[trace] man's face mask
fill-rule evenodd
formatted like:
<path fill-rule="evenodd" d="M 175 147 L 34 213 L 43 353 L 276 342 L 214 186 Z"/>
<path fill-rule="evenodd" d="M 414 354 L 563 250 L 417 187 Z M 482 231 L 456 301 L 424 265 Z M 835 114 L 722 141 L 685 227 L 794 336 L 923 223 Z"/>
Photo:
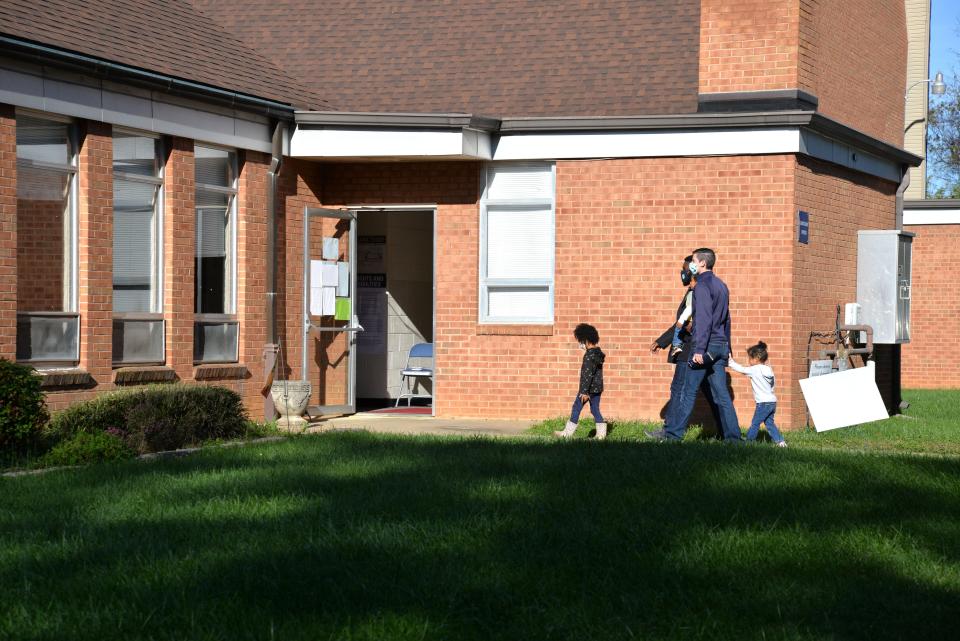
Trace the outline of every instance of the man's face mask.
<path fill-rule="evenodd" d="M 691 262 L 689 265 L 689 269 L 692 274 L 695 275 L 698 273 L 698 264 L 695 262 Z"/>

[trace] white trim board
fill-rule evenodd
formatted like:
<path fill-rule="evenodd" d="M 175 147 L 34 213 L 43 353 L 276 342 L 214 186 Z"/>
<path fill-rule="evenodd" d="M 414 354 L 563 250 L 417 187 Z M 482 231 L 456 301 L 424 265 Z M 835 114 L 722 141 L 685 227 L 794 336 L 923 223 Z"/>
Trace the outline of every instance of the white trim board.
<path fill-rule="evenodd" d="M 777 154 L 797 153 L 801 151 L 800 128 L 693 131 L 582 132 L 502 135 L 492 141 L 490 134 L 473 130 L 427 130 L 368 128 L 297 128 L 291 137 L 290 156 L 298 158 L 468 158 L 493 161 L 652 157 Z"/>
<path fill-rule="evenodd" d="M 290 156 L 297 158 L 371 158 L 378 159 L 399 157 L 410 158 L 468 158 L 489 160 L 491 156 L 491 141 L 488 133 L 470 129 L 430 130 L 416 129 L 383 129 L 326 127 L 320 128 L 297 126 L 290 139 Z"/>
<path fill-rule="evenodd" d="M 903 213 L 903 225 L 939 225 L 960 224 L 960 208 L 954 209 L 905 209 Z"/>
<path fill-rule="evenodd" d="M 801 149 L 799 127 L 777 129 L 742 129 L 723 131 L 623 132 L 585 132 L 506 135 L 501 136 L 494 150 L 492 160 L 518 160 L 698 156 L 777 154 L 798 153 Z"/>

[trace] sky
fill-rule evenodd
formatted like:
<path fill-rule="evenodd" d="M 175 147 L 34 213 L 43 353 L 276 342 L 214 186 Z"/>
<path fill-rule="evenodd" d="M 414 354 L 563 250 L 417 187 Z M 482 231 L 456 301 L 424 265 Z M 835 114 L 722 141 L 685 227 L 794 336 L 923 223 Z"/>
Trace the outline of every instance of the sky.
<path fill-rule="evenodd" d="M 945 76 L 952 76 L 955 70 L 960 76 L 960 35 L 957 30 L 960 26 L 960 0 L 931 0 L 930 59 L 930 73 L 931 77 L 939 71 L 943 72 Z"/>
<path fill-rule="evenodd" d="M 960 79 L 960 0 L 931 0 L 930 50 L 929 73 L 930 79 L 939 71 L 943 73 L 948 86 L 956 79 Z M 931 157 L 926 166 L 928 192 L 944 185 L 941 178 L 944 173 Z M 939 98 L 931 95 L 931 104 L 948 97 Z M 949 87 L 951 93 L 956 94 L 957 87 Z"/>

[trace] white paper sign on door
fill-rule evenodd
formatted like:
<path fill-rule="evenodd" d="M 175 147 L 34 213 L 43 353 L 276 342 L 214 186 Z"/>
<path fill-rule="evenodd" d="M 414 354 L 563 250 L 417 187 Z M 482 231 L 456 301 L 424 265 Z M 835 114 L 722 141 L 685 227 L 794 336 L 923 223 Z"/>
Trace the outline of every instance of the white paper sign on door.
<path fill-rule="evenodd" d="M 322 286 L 327 287 L 337 287 L 339 279 L 337 263 L 324 262 L 322 265 Z"/>
<path fill-rule="evenodd" d="M 322 287 L 322 315 L 327 316 L 332 316 L 335 314 L 336 300 L 336 287 Z"/>
<path fill-rule="evenodd" d="M 322 253 L 323 260 L 337 260 L 339 256 L 339 243 L 337 238 L 323 238 Z"/>
<path fill-rule="evenodd" d="M 310 292 L 309 311 L 311 316 L 319 316 L 323 315 L 323 287 L 321 286 L 310 287 Z"/>
<path fill-rule="evenodd" d="M 323 286 L 323 266 L 324 262 L 320 260 L 310 260 L 310 286 L 311 288 Z"/>
<path fill-rule="evenodd" d="M 340 297 L 349 297 L 349 263 L 345 262 L 337 262 L 338 273 L 337 296 Z"/>

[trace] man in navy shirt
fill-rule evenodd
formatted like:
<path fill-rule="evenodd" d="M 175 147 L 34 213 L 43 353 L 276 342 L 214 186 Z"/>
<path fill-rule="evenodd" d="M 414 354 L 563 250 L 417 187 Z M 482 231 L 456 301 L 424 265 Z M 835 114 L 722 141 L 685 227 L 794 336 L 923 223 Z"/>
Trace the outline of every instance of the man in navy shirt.
<path fill-rule="evenodd" d="M 705 377 L 719 410 L 721 428 L 725 442 L 740 442 L 741 434 L 738 420 L 728 388 L 728 378 L 726 370 L 727 359 L 730 353 L 730 336 L 729 291 L 725 283 L 713 274 L 712 269 L 716 262 L 715 252 L 707 247 L 693 251 L 690 268 L 697 276 L 697 285 L 694 292 L 693 338 L 691 344 L 690 371 L 685 374 L 683 391 L 675 415 L 676 421 L 668 421 L 665 433 L 666 439 L 678 440 L 682 438 L 687 428 L 698 391 Z"/>

